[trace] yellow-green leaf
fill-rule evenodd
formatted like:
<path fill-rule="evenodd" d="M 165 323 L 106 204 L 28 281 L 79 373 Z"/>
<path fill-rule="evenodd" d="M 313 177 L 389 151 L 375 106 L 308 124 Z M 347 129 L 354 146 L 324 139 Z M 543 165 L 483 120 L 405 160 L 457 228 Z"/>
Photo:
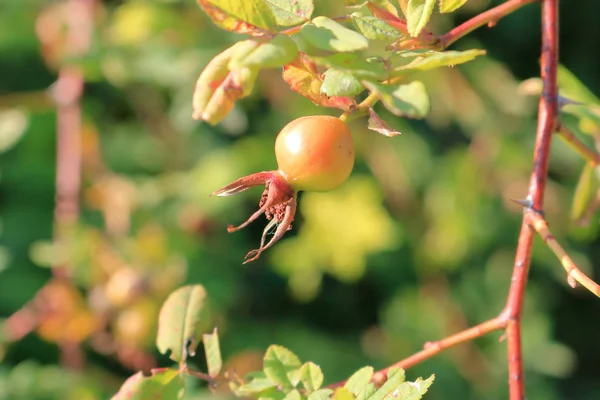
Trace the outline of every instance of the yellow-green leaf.
<path fill-rule="evenodd" d="M 323 375 L 321 369 L 315 364 L 311 362 L 307 362 L 303 364 L 300 370 L 300 379 L 303 385 L 308 392 L 313 392 L 319 389 L 323 382 Z"/>
<path fill-rule="evenodd" d="M 350 73 L 334 69 L 328 69 L 324 74 L 323 82 L 321 88 L 321 92 L 328 96 L 354 96 L 362 92 L 364 88 L 358 79 L 357 79 Z"/>
<path fill-rule="evenodd" d="M 418 36 L 429 21 L 433 12 L 435 4 L 435 0 L 408 0 L 406 19 L 407 19 L 407 27 L 410 35 L 414 37 Z"/>
<path fill-rule="evenodd" d="M 170 357 L 173 361 L 180 362 L 185 362 L 188 355 L 193 355 L 200 340 L 200 336 L 206 328 L 208 322 L 207 318 L 206 295 L 204 288 L 200 285 L 189 285 L 180 288 L 170 294 L 164 303 L 160 311 L 157 338 L 156 343 L 160 352 L 164 354 L 171 349 Z"/>
<path fill-rule="evenodd" d="M 594 168 L 590 163 L 586 163 L 582 171 L 576 188 L 574 193 L 571 211 L 571 219 L 576 221 L 582 218 L 590 203 L 593 199 L 598 189 L 598 180 L 594 173 Z"/>
<path fill-rule="evenodd" d="M 184 382 L 178 371 L 168 368 L 152 369 L 150 376 L 144 376 L 141 371 L 132 376 L 125 381 L 118 392 L 110 400 L 137 400 L 160 399 L 179 399 L 183 398 L 184 390 Z"/>
<path fill-rule="evenodd" d="M 430 108 L 430 101 L 424 84 L 420 81 L 414 81 L 408 84 L 396 86 L 382 84 L 366 81 L 362 81 L 363 85 L 372 92 L 376 94 L 387 109 L 394 114 L 398 116 L 402 116 L 412 118 L 422 118 L 426 116 Z"/>
<path fill-rule="evenodd" d="M 302 28 L 300 34 L 312 45 L 322 50 L 334 52 L 352 52 L 368 48 L 368 41 L 363 35 L 345 27 L 333 20 L 324 16 L 320 16 L 313 19 L 311 23 L 305 24 Z"/>
<path fill-rule="evenodd" d="M 466 0 L 439 0 L 439 4 L 440 12 L 443 13 L 450 13 L 456 10 L 462 6 L 468 1 Z"/>
<path fill-rule="evenodd" d="M 274 15 L 278 25 L 283 26 L 290 26 L 299 24 L 309 20 L 314 10 L 313 0 L 296 0 L 292 1 L 288 0 L 265 0 Z"/>
<path fill-rule="evenodd" d="M 422 58 L 418 58 L 408 64 L 395 68 L 392 74 L 394 76 L 404 75 L 404 74 L 418 70 L 429 70 L 441 67 L 458 65 L 472 60 L 479 56 L 487 54 L 485 50 L 473 49 L 465 51 L 448 51 L 432 53 L 426 53 Z"/>
<path fill-rule="evenodd" d="M 373 375 L 374 371 L 373 367 L 368 366 L 360 369 L 353 374 L 347 381 L 344 386 L 357 397 L 364 391 L 367 385 L 370 381 Z"/>
<path fill-rule="evenodd" d="M 221 355 L 219 339 L 217 329 L 215 327 L 212 334 L 203 334 L 202 339 L 204 347 L 208 370 L 209 376 L 213 378 L 217 377 L 221 371 L 222 365 L 222 359 Z"/>
<path fill-rule="evenodd" d="M 263 370 L 266 376 L 274 382 L 287 387 L 294 387 L 298 384 L 300 377 L 300 371 L 301 363 L 297 356 L 289 350 L 281 346 L 273 345 L 268 348 L 264 358 Z"/>
<path fill-rule="evenodd" d="M 392 27 L 382 20 L 378 18 L 370 16 L 365 16 L 360 13 L 351 14 L 352 21 L 360 33 L 368 39 L 375 40 L 397 40 L 400 36 L 400 32 Z"/>
<path fill-rule="evenodd" d="M 245 67 L 252 68 L 275 68 L 291 62 L 296 58 L 298 51 L 296 44 L 292 39 L 285 35 L 277 35 L 269 41 L 265 42 L 257 39 L 250 39 L 242 42 L 242 45 L 238 46 L 232 54 L 228 66 L 231 70 Z"/>
<path fill-rule="evenodd" d="M 262 33 L 259 31 L 273 31 L 277 26 L 276 20 L 269 6 L 262 0 L 197 0 L 198 3 L 204 10 L 214 23 L 223 29 L 239 33 Z"/>

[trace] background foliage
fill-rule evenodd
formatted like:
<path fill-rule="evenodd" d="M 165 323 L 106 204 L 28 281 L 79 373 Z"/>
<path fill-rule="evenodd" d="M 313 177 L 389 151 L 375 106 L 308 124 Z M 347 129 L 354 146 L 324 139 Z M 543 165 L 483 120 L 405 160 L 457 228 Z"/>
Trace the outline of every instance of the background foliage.
<path fill-rule="evenodd" d="M 331 113 L 290 91 L 277 70 L 262 71 L 254 94 L 238 103 L 231 114 L 216 128 L 192 120 L 191 97 L 197 75 L 211 58 L 240 37 L 217 29 L 191 0 L 99 1 L 92 51 L 83 61 L 87 80 L 84 108 L 82 218 L 67 247 L 52 247 L 56 114 L 44 90 L 57 78 L 50 37 L 62 3 L 53 1 L 5 0 L 0 5 L 0 317 L 6 318 L 25 305 L 50 278 L 49 265 L 72 260 L 76 279 L 73 284 L 46 284 L 52 312 L 28 335 L 16 342 L 0 337 L 0 399 L 108 399 L 129 374 L 154 365 L 170 365 L 154 346 L 157 312 L 168 293 L 184 283 L 203 283 L 209 297 L 212 322 L 218 326 L 225 364 L 242 372 L 259 368 L 265 349 L 275 342 L 320 365 L 327 379 L 341 380 L 366 363 L 381 368 L 419 350 L 425 341 L 434 340 L 498 313 L 506 296 L 521 216 L 519 208 L 508 201 L 526 192 L 535 127 L 536 101 L 519 91 L 520 81 L 538 75 L 539 33 L 538 5 L 527 6 L 492 29 L 480 29 L 454 48 L 485 48 L 489 54 L 465 65 L 420 74 L 432 97 L 432 112 L 424 122 L 399 120 L 378 105 L 377 111 L 404 135 L 390 139 L 367 130 L 365 119 L 352 124 L 359 157 L 352 179 L 340 189 L 326 194 L 301 194 L 300 213 L 292 233 L 252 265 L 240 266 L 246 252 L 254 247 L 262 230 L 261 223 L 230 236 L 225 225 L 243 220 L 256 205 L 257 191 L 226 199 L 208 198 L 208 194 L 241 175 L 274 168 L 273 137 L 288 121 L 301 115 Z M 532 399 L 596 399 L 600 394 L 597 369 L 600 304 L 586 292 L 569 289 L 561 267 L 546 247 L 536 244 L 523 324 L 528 396 Z M 409 377 L 437 375 L 427 399 L 500 399 L 506 392 L 504 344 L 498 344 L 496 334 L 447 352 L 407 372 Z M 553 150 L 546 210 L 554 231 L 582 268 L 600 276 L 597 217 L 586 227 L 570 222 L 570 204 L 583 162 L 558 140 Z M 594 19 L 598 6 L 593 0 L 579 1 L 577 9 L 563 2 L 561 10 L 561 62 L 595 93 L 600 93 L 599 28 Z M 451 17 L 436 15 L 429 27 L 443 33 L 463 19 L 498 2 L 473 0 Z M 82 369 L 66 371 L 71 346 L 86 355 Z M 317 1 L 316 15 L 336 15 L 337 2 Z M 198 398 L 205 393 L 201 383 L 193 382 Z"/>

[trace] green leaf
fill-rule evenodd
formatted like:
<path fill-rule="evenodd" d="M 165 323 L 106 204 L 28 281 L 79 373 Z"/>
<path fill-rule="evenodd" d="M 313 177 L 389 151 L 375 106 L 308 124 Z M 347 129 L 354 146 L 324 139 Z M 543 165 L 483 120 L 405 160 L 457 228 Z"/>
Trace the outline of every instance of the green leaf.
<path fill-rule="evenodd" d="M 276 383 L 288 387 L 294 387 L 298 384 L 300 376 L 300 371 L 301 363 L 297 356 L 289 350 L 281 346 L 273 345 L 268 348 L 264 358 L 264 363 L 263 370 L 266 376 Z"/>
<path fill-rule="evenodd" d="M 374 63 L 368 62 L 356 54 L 344 53 L 340 53 L 326 57 L 313 57 L 313 60 L 320 65 L 323 65 L 337 70 L 346 72 L 359 79 L 381 80 L 386 79 L 388 75 L 383 64 L 378 62 Z"/>
<path fill-rule="evenodd" d="M 118 392 L 110 400 L 123 400 L 174 399 L 182 399 L 184 392 L 184 381 L 176 370 L 164 368 L 152 369 L 150 376 L 144 376 L 141 371 L 132 376 L 125 381 Z"/>
<path fill-rule="evenodd" d="M 304 39 L 314 46 L 322 50 L 334 52 L 352 52 L 368 48 L 368 40 L 360 34 L 343 26 L 330 18 L 321 16 L 313 19 L 311 23 L 308 23 L 303 26 L 300 33 Z"/>
<path fill-rule="evenodd" d="M 561 111 L 576 116 L 579 120 L 579 128 L 581 132 L 588 134 L 593 134 L 599 131 L 600 123 L 600 105 L 576 104 L 567 104 L 561 108 Z"/>
<path fill-rule="evenodd" d="M 222 359 L 221 355 L 219 339 L 217 329 L 215 327 L 212 334 L 203 334 L 202 339 L 205 351 L 206 358 L 208 369 L 209 376 L 212 378 L 218 377 L 222 367 Z"/>
<path fill-rule="evenodd" d="M 443 13 L 450 13 L 456 10 L 462 6 L 468 1 L 466 0 L 439 0 L 439 4 L 440 12 Z"/>
<path fill-rule="evenodd" d="M 364 389 L 356 399 L 357 400 L 366 400 L 370 397 L 375 393 L 377 389 L 373 383 L 368 383 L 365 387 Z"/>
<path fill-rule="evenodd" d="M 299 24 L 309 20 L 314 10 L 313 0 L 296 0 L 292 1 L 288 0 L 264 0 L 270 8 L 279 26 L 290 26 Z"/>
<path fill-rule="evenodd" d="M 269 6 L 262 0 L 197 0 L 198 3 L 204 10 L 214 23 L 223 29 L 239 33 L 255 33 L 262 30 L 273 31 L 277 26 L 276 20 Z"/>
<path fill-rule="evenodd" d="M 307 362 L 303 364 L 300 370 L 300 379 L 305 389 L 309 392 L 313 392 L 319 389 L 323 382 L 324 377 L 320 368 L 315 364 L 311 362 Z"/>
<path fill-rule="evenodd" d="M 397 136 L 402 133 L 392 128 L 371 108 L 369 109 L 368 129 L 372 130 L 381 134 L 385 136 L 390 137 Z"/>
<path fill-rule="evenodd" d="M 397 40 L 400 36 L 399 31 L 395 29 L 382 20 L 371 16 L 365 16 L 360 13 L 351 14 L 352 21 L 360 33 L 368 39 L 375 40 Z"/>
<path fill-rule="evenodd" d="M 397 389 L 400 384 L 404 382 L 405 376 L 404 370 L 397 368 L 391 368 L 387 373 L 387 379 L 385 383 L 372 395 L 367 400 L 382 400 Z M 404 400 L 401 396 L 397 398 Z"/>
<path fill-rule="evenodd" d="M 301 400 L 302 397 L 300 393 L 297 389 L 292 389 L 284 398 L 284 400 Z"/>
<path fill-rule="evenodd" d="M 412 118 L 422 118 L 426 116 L 430 108 L 430 103 L 425 86 L 421 81 L 414 81 L 408 84 L 396 86 L 387 85 L 366 81 L 362 81 L 363 85 L 368 89 L 377 95 L 383 104 L 389 111 L 398 116 L 402 116 Z"/>
<path fill-rule="evenodd" d="M 336 388 L 332 396 L 331 395 L 331 400 L 355 400 L 354 396 L 350 390 L 344 387 L 339 387 L 337 388 Z"/>
<path fill-rule="evenodd" d="M 594 168 L 590 163 L 586 163 L 583 169 L 574 193 L 573 202 L 571 210 L 571 220 L 577 221 L 581 219 L 595 195 L 598 188 L 598 181 L 594 175 Z"/>
<path fill-rule="evenodd" d="M 487 54 L 485 50 L 473 49 L 472 50 L 462 51 L 446 51 L 424 56 L 422 58 L 418 58 L 407 64 L 394 69 L 392 75 L 395 76 L 418 70 L 429 70 L 441 67 L 458 65 L 472 60 L 481 55 Z"/>
<path fill-rule="evenodd" d="M 328 96 L 354 96 L 362 92 L 364 88 L 358 79 L 357 79 L 350 73 L 334 69 L 328 69 L 324 74 L 324 79 L 320 91 Z"/>
<path fill-rule="evenodd" d="M 406 17 L 407 21 L 407 27 L 410 35 L 414 37 L 418 36 L 429 21 L 433 12 L 435 0 L 408 0 L 407 13 Z"/>
<path fill-rule="evenodd" d="M 171 350 L 170 358 L 177 362 L 185 362 L 188 354 L 192 356 L 200 339 L 200 335 L 205 329 L 207 322 L 206 292 L 201 285 L 189 285 L 180 288 L 170 294 L 164 303 L 160 311 L 159 318 L 159 323 L 156 343 L 160 352 L 164 354 L 169 350 Z"/>
<path fill-rule="evenodd" d="M 353 374 L 347 381 L 344 386 L 357 397 L 361 395 L 372 378 L 374 372 L 373 367 L 368 366 L 360 369 Z"/>
<path fill-rule="evenodd" d="M 395 397 L 399 400 L 420 400 L 427 391 L 433 382 L 435 377 L 436 376 L 432 375 L 426 380 L 422 380 L 422 378 L 418 378 L 415 382 L 404 382 L 398 387 L 397 392 L 394 392 Z"/>
<path fill-rule="evenodd" d="M 320 389 L 312 393 L 308 396 L 308 400 L 329 400 L 333 391 L 334 390 L 327 388 L 323 388 L 325 389 Z"/>
<path fill-rule="evenodd" d="M 237 47 L 231 56 L 228 66 L 230 70 L 239 69 L 244 67 L 253 68 L 275 68 L 291 62 L 295 59 L 298 53 L 298 49 L 296 44 L 292 39 L 285 35 L 277 35 L 268 42 L 263 42 L 257 39 L 250 39 L 242 42 L 243 44 Z"/>
<path fill-rule="evenodd" d="M 270 379 L 265 377 L 253 379 L 249 382 L 241 386 L 236 390 L 236 394 L 241 397 L 244 397 L 257 395 L 261 395 L 265 393 L 270 389 L 276 388 L 277 384 Z"/>

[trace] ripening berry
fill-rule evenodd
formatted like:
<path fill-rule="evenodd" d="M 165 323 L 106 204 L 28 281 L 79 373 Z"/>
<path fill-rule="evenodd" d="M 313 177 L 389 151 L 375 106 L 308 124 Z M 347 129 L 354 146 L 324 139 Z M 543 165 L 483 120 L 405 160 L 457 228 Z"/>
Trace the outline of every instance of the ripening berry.
<path fill-rule="evenodd" d="M 234 195 L 257 185 L 266 185 L 259 204 L 260 208 L 242 224 L 236 227 L 229 226 L 228 231 L 233 232 L 243 228 L 264 213 L 270 221 L 263 232 L 260 248 L 247 253 L 245 264 L 258 258 L 262 252 L 278 241 L 291 226 L 296 212 L 296 195 L 299 190 L 326 192 L 335 189 L 347 180 L 353 168 L 355 155 L 351 133 L 346 124 L 338 118 L 327 116 L 309 116 L 296 119 L 284 127 L 278 135 L 275 144 L 275 153 L 279 170 L 261 172 L 243 177 L 213 193 L 213 195 L 224 196 Z M 266 236 L 273 226 L 277 226 L 274 236 L 265 244 Z"/>

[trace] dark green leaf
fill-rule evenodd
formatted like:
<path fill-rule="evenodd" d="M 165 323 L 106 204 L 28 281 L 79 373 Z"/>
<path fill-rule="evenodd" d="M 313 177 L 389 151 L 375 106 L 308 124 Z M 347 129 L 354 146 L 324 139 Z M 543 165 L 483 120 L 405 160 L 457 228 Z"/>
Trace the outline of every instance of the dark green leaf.
<path fill-rule="evenodd" d="M 288 0 L 264 0 L 270 8 L 279 26 L 290 26 L 299 24 L 309 20 L 314 10 L 313 0 L 296 0 L 292 1 Z"/>
<path fill-rule="evenodd" d="M 419 35 L 424 27 L 426 26 L 430 19 L 435 5 L 435 0 L 408 0 L 407 13 L 406 17 L 408 30 L 411 36 L 415 37 Z"/>
<path fill-rule="evenodd" d="M 462 6 L 468 1 L 466 0 L 439 0 L 439 5 L 441 14 L 442 13 L 450 13 L 456 10 Z"/>
<path fill-rule="evenodd" d="M 413 118 L 422 118 L 426 116 L 429 111 L 430 103 L 424 84 L 419 81 L 414 81 L 408 84 L 401 85 L 397 86 L 387 85 L 366 81 L 362 81 L 363 85 L 368 89 L 377 95 L 385 107 L 395 115 Z"/>
<path fill-rule="evenodd" d="M 141 371 L 132 376 L 125 381 L 118 392 L 113 396 L 111 400 L 146 400 L 150 399 L 163 400 L 169 400 L 182 399 L 184 392 L 184 381 L 176 370 L 165 368 L 153 369 L 150 376 L 144 376 Z"/>
<path fill-rule="evenodd" d="M 161 353 L 165 354 L 169 350 L 171 350 L 170 358 L 175 361 L 180 362 L 185 362 L 188 354 L 193 354 L 198 343 L 203 330 L 205 330 L 208 322 L 207 320 L 206 293 L 204 289 L 201 285 L 189 285 L 178 289 L 169 295 L 161 309 L 159 317 L 159 323 L 156 344 Z"/>
<path fill-rule="evenodd" d="M 294 387 L 298 384 L 300 376 L 300 371 L 301 363 L 297 356 L 289 350 L 281 346 L 273 345 L 268 348 L 264 358 L 264 364 L 263 369 L 266 376 L 276 383 L 288 387 Z"/>
<path fill-rule="evenodd" d="M 368 40 L 360 34 L 343 26 L 330 18 L 321 16 L 313 19 L 311 23 L 305 24 L 302 28 L 300 34 L 312 45 L 322 50 L 334 52 L 351 52 L 366 49 L 368 46 Z"/>
<path fill-rule="evenodd" d="M 370 16 L 365 16 L 359 13 L 354 13 L 351 15 L 352 21 L 360 33 L 368 39 L 375 40 L 397 40 L 400 36 L 399 31 L 393 28 L 381 19 Z"/>
<path fill-rule="evenodd" d="M 300 370 L 300 379 L 304 387 L 309 393 L 315 391 L 319 389 L 323 382 L 323 375 L 321 369 L 315 364 L 311 362 L 306 362 L 308 363 L 303 364 Z"/>
<path fill-rule="evenodd" d="M 321 88 L 321 92 L 328 96 L 354 96 L 362 92 L 364 88 L 358 79 L 357 79 L 350 73 L 334 69 L 328 69 L 325 73 L 323 82 Z"/>
<path fill-rule="evenodd" d="M 242 42 L 242 45 L 236 48 L 232 55 L 228 65 L 231 70 L 237 69 L 245 67 L 252 68 L 271 68 L 278 67 L 291 62 L 296 58 L 298 51 L 296 44 L 292 39 L 285 35 L 277 35 L 267 43 L 256 39 L 250 39 Z"/>
<path fill-rule="evenodd" d="M 222 365 L 222 359 L 221 355 L 219 339 L 218 335 L 217 328 L 215 328 L 212 334 L 205 334 L 202 336 L 203 344 L 204 346 L 209 375 L 213 378 L 217 377 L 221 371 Z"/>

